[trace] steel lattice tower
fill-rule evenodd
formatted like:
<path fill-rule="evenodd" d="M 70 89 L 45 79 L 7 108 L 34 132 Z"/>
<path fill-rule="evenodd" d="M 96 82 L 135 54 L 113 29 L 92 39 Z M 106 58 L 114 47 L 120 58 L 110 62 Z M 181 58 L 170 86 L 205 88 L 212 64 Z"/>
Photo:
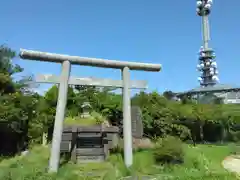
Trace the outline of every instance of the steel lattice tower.
<path fill-rule="evenodd" d="M 209 32 L 209 25 L 208 16 L 209 16 L 211 12 L 212 0 L 197 0 L 197 15 L 201 16 L 202 20 L 202 26 L 203 46 L 202 45 L 200 49 L 199 52 L 199 64 L 197 65 L 197 69 L 201 74 L 197 81 L 199 81 L 201 86 L 205 87 L 208 86 L 212 86 L 216 84 L 219 80 L 218 75 L 217 64 L 215 60 L 216 57 L 214 52 L 213 49 L 209 48 L 210 33 Z"/>

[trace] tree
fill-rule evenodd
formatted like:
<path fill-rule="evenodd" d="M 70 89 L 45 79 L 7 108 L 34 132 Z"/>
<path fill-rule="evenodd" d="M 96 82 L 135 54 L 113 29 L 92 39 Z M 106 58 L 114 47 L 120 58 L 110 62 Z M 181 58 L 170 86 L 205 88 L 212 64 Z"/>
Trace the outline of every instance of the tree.
<path fill-rule="evenodd" d="M 6 46 L 2 45 L 0 47 L 0 94 L 4 94 L 11 93 L 15 92 L 18 84 L 12 81 L 12 75 L 23 71 L 23 69 L 18 65 L 13 65 L 12 60 L 15 57 L 16 53 L 12 50 Z"/>
<path fill-rule="evenodd" d="M 175 94 L 171 91 L 165 91 L 163 94 L 163 95 L 166 99 L 171 100 L 175 97 Z"/>
<path fill-rule="evenodd" d="M 19 145 L 18 150 L 22 150 L 28 148 L 28 139 L 29 133 L 28 128 L 31 121 L 35 116 L 35 109 L 37 102 L 38 97 L 36 94 L 29 92 L 22 92 L 22 88 L 27 86 L 21 82 L 24 80 L 22 79 L 19 81 L 14 81 L 12 76 L 23 71 L 23 69 L 18 65 L 14 65 L 12 61 L 16 53 L 12 50 L 6 46 L 1 45 L 0 48 L 0 92 L 1 96 L 0 97 L 0 116 L 1 130 L 5 130 L 6 133 L 10 133 L 9 137 L 10 136 L 15 136 L 18 140 L 17 144 Z"/>

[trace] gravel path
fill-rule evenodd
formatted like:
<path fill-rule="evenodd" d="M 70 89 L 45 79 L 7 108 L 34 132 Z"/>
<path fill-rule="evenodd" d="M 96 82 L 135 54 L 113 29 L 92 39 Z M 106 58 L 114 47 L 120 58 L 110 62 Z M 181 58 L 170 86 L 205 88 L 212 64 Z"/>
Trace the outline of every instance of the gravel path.
<path fill-rule="evenodd" d="M 240 156 L 239 158 L 231 156 L 228 156 L 230 157 L 225 158 L 222 163 L 223 167 L 227 170 L 231 172 L 237 173 L 240 174 Z"/>

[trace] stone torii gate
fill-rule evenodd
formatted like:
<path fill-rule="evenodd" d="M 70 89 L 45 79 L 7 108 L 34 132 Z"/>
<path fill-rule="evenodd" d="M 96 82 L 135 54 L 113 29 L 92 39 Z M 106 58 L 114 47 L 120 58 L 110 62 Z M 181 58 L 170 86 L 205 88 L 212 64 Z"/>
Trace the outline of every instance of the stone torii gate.
<path fill-rule="evenodd" d="M 70 75 L 71 68 L 71 64 L 98 67 L 120 69 L 122 72 L 122 82 L 123 91 L 122 89 L 123 97 L 123 124 L 124 146 L 124 161 L 126 166 L 129 167 L 133 164 L 132 145 L 131 117 L 130 85 L 130 70 L 155 71 L 161 71 L 161 64 L 155 64 L 132 62 L 110 60 L 82 57 L 65 55 L 43 52 L 21 49 L 19 56 L 23 59 L 35 60 L 48 62 L 61 63 L 62 65 L 62 69 L 61 74 L 59 78 L 60 83 L 59 88 L 58 100 L 57 104 L 55 120 L 51 152 L 49 163 L 49 172 L 56 172 L 58 171 L 60 155 L 60 146 L 62 135 L 63 124 L 67 99 L 67 94 L 69 81 L 71 80 Z"/>

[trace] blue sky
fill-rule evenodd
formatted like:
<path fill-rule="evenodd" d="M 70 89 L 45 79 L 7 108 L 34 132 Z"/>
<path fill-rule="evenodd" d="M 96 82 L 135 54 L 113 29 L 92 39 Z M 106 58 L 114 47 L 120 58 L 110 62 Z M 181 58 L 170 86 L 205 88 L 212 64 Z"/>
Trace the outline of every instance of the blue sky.
<path fill-rule="evenodd" d="M 157 90 L 162 93 L 165 90 L 182 91 L 198 86 L 197 78 L 199 73 L 196 71 L 197 59 L 197 52 L 201 44 L 201 19 L 195 13 L 196 5 L 195 0 L 155 0 L 151 1 L 141 0 L 123 0 L 119 1 L 109 0 L 70 0 L 66 1 L 60 0 L 43 0 L 39 1 L 25 0 L 19 1 L 10 0 L 1 2 L 0 13 L 1 28 L 0 29 L 0 44 L 6 43 L 12 48 L 17 51 L 21 48 L 73 55 L 120 60 L 124 60 L 162 64 L 163 68 L 161 72 L 155 72 L 131 71 L 132 79 L 147 80 L 149 83 L 149 90 Z M 221 83 L 240 85 L 239 71 L 240 67 L 240 56 L 239 52 L 240 44 L 240 32 L 239 34 L 240 23 L 239 19 L 240 15 L 240 0 L 235 0 L 227 1 L 219 0 L 214 2 L 212 13 L 210 17 L 211 37 L 210 46 L 216 51 Z M 19 58 L 15 61 L 25 68 L 25 74 L 60 74 L 60 64 L 20 60 Z M 99 78 L 105 78 L 120 79 L 120 71 L 118 70 L 88 67 L 72 66 L 72 75 L 77 76 L 95 76 Z M 46 89 L 49 86 L 43 85 L 40 90 Z"/>

